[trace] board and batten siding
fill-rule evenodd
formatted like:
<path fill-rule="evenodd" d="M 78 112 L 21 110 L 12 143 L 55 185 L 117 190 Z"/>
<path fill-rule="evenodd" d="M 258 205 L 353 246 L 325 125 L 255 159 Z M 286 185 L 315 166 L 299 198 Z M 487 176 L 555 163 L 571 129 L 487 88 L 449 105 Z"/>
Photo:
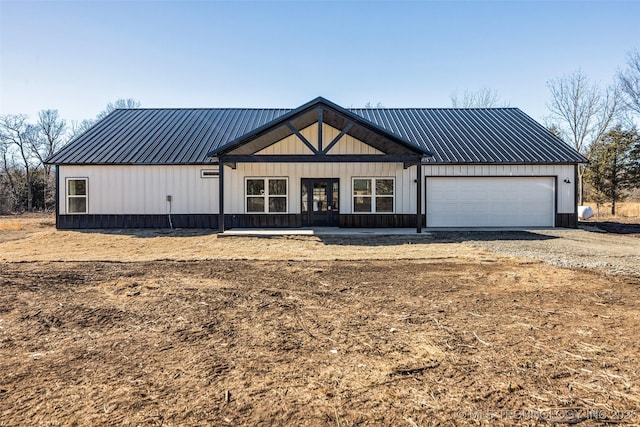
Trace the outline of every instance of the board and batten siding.
<path fill-rule="evenodd" d="M 88 214 L 167 214 L 169 206 L 165 196 L 172 195 L 172 214 L 218 214 L 218 178 L 200 178 L 200 170 L 213 168 L 205 165 L 197 166 L 60 166 L 60 214 L 66 214 L 65 178 L 88 178 Z M 247 163 L 237 165 L 237 169 L 225 168 L 225 214 L 245 214 L 245 177 L 286 177 L 288 181 L 288 193 L 289 213 L 301 213 L 300 187 L 302 178 L 340 178 L 340 212 L 352 214 L 352 178 L 357 177 L 395 177 L 395 213 L 415 213 L 416 167 L 404 169 L 402 163 Z"/>
<path fill-rule="evenodd" d="M 426 177 L 471 177 L 540 177 L 544 176 L 553 177 L 557 177 L 557 213 L 574 213 L 575 208 L 574 175 L 574 165 L 427 165 L 422 168 Z M 563 182 L 566 178 L 570 183 Z"/>
<path fill-rule="evenodd" d="M 314 155 L 310 148 L 301 142 L 297 135 L 291 135 L 257 152 L 258 155 L 278 155 L 282 154 L 303 155 Z M 327 155 L 346 154 L 378 154 L 383 155 L 384 153 L 369 145 L 349 135 L 344 134 L 340 139 L 328 152 Z M 317 143 L 318 139 L 318 125 L 315 123 L 301 130 L 300 133 L 307 141 L 317 149 L 319 148 Z M 340 130 L 323 123 L 322 132 L 323 149 L 325 148 L 340 134 Z"/>
<path fill-rule="evenodd" d="M 288 193 L 289 213 L 301 213 L 301 178 L 339 178 L 340 213 L 353 213 L 352 188 L 352 179 L 359 177 L 390 177 L 395 179 L 395 214 L 414 214 L 416 210 L 416 166 L 404 169 L 402 163 L 252 163 L 238 164 L 235 170 L 226 167 L 224 172 L 225 198 L 225 213 L 234 214 L 245 213 L 245 178 L 252 177 L 288 177 Z"/>
<path fill-rule="evenodd" d="M 169 207 L 165 196 L 172 195 L 172 214 L 218 214 L 218 178 L 201 178 L 200 170 L 214 168 L 208 165 L 164 166 L 113 165 L 109 166 L 60 166 L 60 197 L 59 202 L 60 214 L 66 214 L 66 178 L 88 178 L 88 214 L 167 214 Z M 415 214 L 416 184 L 415 166 L 404 169 L 402 163 L 248 163 L 237 165 L 237 169 L 225 168 L 225 213 L 245 213 L 245 177 L 288 177 L 289 213 L 300 213 L 300 186 L 302 178 L 340 178 L 340 212 L 352 214 L 352 181 L 354 177 L 395 177 L 395 213 Z M 574 213 L 574 165 L 434 165 L 423 167 L 425 177 L 449 176 L 453 177 L 468 176 L 548 176 L 557 177 L 557 213 Z M 564 183 L 565 178 L 572 182 Z"/>
<path fill-rule="evenodd" d="M 172 195 L 171 210 L 173 214 L 207 214 L 218 213 L 218 178 L 201 178 L 201 170 L 215 168 L 208 165 L 160 165 L 156 166 L 138 165 L 122 165 L 66 166 L 59 166 L 60 191 L 59 196 L 59 214 L 66 215 L 66 178 L 88 178 L 88 214 L 166 214 L 170 211 L 166 195 Z"/>

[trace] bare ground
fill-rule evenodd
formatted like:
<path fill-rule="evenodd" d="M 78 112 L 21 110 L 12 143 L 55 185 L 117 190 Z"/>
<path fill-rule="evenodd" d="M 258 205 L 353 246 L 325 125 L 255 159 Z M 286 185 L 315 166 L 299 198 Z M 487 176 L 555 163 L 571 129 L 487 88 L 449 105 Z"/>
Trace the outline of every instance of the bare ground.
<path fill-rule="evenodd" d="M 11 227 L 0 221 L 0 311 L 0 425 L 438 425 L 545 425 L 558 422 L 594 425 L 620 421 L 627 426 L 640 424 L 640 380 L 638 326 L 640 319 L 640 278 L 599 268 L 560 268 L 535 259 L 497 254 L 486 245 L 515 241 L 557 248 L 567 236 L 530 240 L 512 235 L 501 240 L 446 234 L 420 238 L 321 240 L 314 238 L 218 239 L 212 234 L 190 231 L 171 236 L 157 230 L 120 233 L 55 232 L 40 219 Z"/>

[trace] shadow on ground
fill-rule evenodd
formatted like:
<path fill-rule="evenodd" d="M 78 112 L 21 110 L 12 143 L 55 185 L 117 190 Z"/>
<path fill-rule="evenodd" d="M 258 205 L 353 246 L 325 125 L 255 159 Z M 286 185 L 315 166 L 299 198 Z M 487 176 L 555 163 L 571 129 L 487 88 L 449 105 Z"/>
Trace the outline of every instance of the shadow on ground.
<path fill-rule="evenodd" d="M 622 234 L 632 234 L 636 235 L 640 238 L 640 224 L 634 223 L 628 223 L 608 221 L 589 221 L 587 222 L 580 222 L 580 225 L 585 226 L 595 227 L 601 230 L 609 233 Z"/>
<path fill-rule="evenodd" d="M 557 237 L 537 233 L 530 231 L 430 231 L 422 234 L 404 235 L 378 234 L 370 234 L 364 235 L 360 234 L 312 235 L 273 235 L 227 236 L 235 239 L 250 238 L 273 240 L 285 239 L 290 240 L 317 240 L 326 245 L 355 246 L 390 246 L 406 244 L 443 243 L 460 243 L 470 241 L 514 241 L 521 240 L 528 241 L 557 239 Z M 209 229 L 183 229 L 96 229 L 74 230 L 78 232 L 88 234 L 121 235 L 140 238 L 169 237 L 188 237 L 213 235 L 217 234 L 217 230 Z"/>
<path fill-rule="evenodd" d="M 141 238 L 170 237 L 188 237 L 213 235 L 217 234 L 217 230 L 213 229 L 191 228 L 179 228 L 175 229 L 155 228 L 132 228 L 128 229 L 84 229 L 68 230 L 87 234 L 120 235 Z"/>
<path fill-rule="evenodd" d="M 556 239 L 557 237 L 545 235 L 527 231 L 480 231 L 476 232 L 466 231 L 462 232 L 452 231 L 443 231 L 431 232 L 420 235 L 388 235 L 366 236 L 357 235 L 351 236 L 339 236 L 323 235 L 315 236 L 322 242 L 327 245 L 382 246 L 409 244 L 442 243 L 459 243 L 475 241 L 510 241 L 525 240 L 529 241 L 538 240 L 547 240 Z"/>

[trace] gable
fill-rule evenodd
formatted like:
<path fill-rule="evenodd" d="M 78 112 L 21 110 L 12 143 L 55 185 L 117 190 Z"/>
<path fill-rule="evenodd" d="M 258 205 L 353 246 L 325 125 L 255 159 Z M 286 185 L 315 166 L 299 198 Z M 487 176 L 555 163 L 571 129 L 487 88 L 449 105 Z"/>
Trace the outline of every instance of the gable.
<path fill-rule="evenodd" d="M 391 132 L 382 127 L 322 98 L 318 98 L 280 117 L 265 125 L 246 134 L 223 147 L 208 153 L 210 157 L 226 156 L 248 156 L 269 153 L 270 150 L 262 151 L 273 145 L 294 135 L 315 155 L 326 156 L 333 147 L 338 151 L 360 150 L 371 151 L 361 144 L 352 143 L 352 148 L 344 144 L 337 148 L 338 143 L 345 136 L 349 136 L 375 149 L 375 154 L 381 153 L 402 158 L 416 158 L 432 154 L 427 150 L 410 142 L 406 139 Z M 324 146 L 325 138 L 324 133 L 325 125 L 329 125 L 333 129 L 337 130 L 338 134 Z M 272 148 L 273 152 L 290 151 L 296 152 L 302 150 L 293 146 L 288 146 L 289 141 Z M 309 137 L 302 134 L 303 129 L 307 132 Z M 310 129 L 315 124 L 315 133 Z M 324 143 L 320 145 L 316 142 L 320 140 Z"/>
<path fill-rule="evenodd" d="M 319 152 L 323 152 L 326 148 L 330 148 L 323 154 L 330 155 L 383 155 L 383 152 L 347 134 L 341 134 L 341 131 L 327 124 L 323 124 L 322 133 L 322 145 L 318 145 L 318 123 L 315 123 L 299 131 L 302 136 Z M 314 155 L 315 153 L 297 135 L 293 134 L 255 153 L 258 155 Z"/>

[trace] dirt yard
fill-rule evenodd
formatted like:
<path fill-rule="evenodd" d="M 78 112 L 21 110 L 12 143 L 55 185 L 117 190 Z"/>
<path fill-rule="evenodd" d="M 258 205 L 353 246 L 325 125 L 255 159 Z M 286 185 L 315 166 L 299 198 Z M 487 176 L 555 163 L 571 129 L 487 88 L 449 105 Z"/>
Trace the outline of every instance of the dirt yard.
<path fill-rule="evenodd" d="M 578 230 L 517 234 L 437 233 L 422 237 L 410 236 L 351 238 L 284 237 L 276 238 L 221 238 L 203 231 L 56 232 L 49 217 L 25 218 L 0 218 L 0 425 L 437 425 L 640 424 L 640 339 L 640 279 L 622 269 L 612 270 L 596 265 L 562 269 L 538 254 L 563 252 L 589 241 L 604 255 L 625 247 L 633 264 L 640 239 Z"/>

